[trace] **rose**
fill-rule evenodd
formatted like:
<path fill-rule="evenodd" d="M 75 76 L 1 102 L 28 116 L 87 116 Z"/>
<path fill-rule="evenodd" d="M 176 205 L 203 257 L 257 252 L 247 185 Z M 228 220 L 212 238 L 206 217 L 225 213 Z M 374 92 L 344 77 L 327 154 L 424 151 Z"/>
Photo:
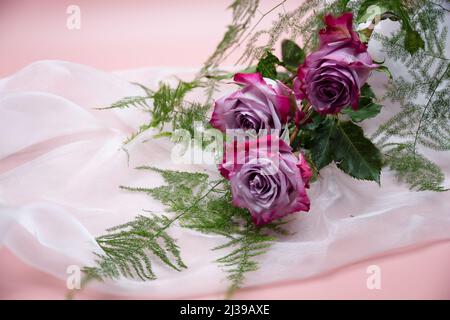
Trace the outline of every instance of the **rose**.
<path fill-rule="evenodd" d="M 234 77 L 235 82 L 244 86 L 243 88 L 219 99 L 215 103 L 214 110 L 210 122 L 213 127 L 224 132 L 228 129 L 241 129 L 246 130 L 253 129 L 257 132 L 262 129 L 276 129 L 281 130 L 283 124 L 285 124 L 288 120 L 291 108 L 291 97 L 293 97 L 293 92 L 289 88 L 279 81 L 263 78 L 259 73 L 247 74 L 238 73 Z"/>
<path fill-rule="evenodd" d="M 248 209 L 255 224 L 262 225 L 295 212 L 302 211 L 309 211 L 310 202 L 306 192 L 311 176 L 311 171 L 307 162 L 301 154 L 297 157 L 291 152 L 291 148 L 277 136 L 267 136 L 262 138 L 241 143 L 229 144 L 226 149 L 224 162 L 219 167 L 221 174 L 230 181 L 233 200 L 231 201 L 235 206 Z"/>
<path fill-rule="evenodd" d="M 315 110 L 322 114 L 336 114 L 347 105 L 357 110 L 360 93 L 360 89 L 367 80 L 371 70 L 379 66 L 373 62 L 367 50 L 367 46 L 361 42 L 357 34 L 352 28 L 352 13 L 346 13 L 337 18 L 327 15 L 325 19 L 326 28 L 319 32 L 319 50 L 307 56 L 303 64 L 299 67 L 297 77 L 294 83 L 294 88 L 297 98 L 302 99 L 307 98 Z"/>

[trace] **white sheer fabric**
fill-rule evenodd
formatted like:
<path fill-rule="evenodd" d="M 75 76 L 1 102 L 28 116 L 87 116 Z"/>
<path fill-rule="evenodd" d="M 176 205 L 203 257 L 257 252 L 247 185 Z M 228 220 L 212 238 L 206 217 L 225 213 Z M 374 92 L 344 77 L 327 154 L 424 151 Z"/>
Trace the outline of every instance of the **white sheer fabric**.
<path fill-rule="evenodd" d="M 58 61 L 43 61 L 34 63 L 8 78 L 0 80 L 0 242 L 30 265 L 64 279 L 68 265 L 91 265 L 94 260 L 93 252 L 102 252 L 93 239 L 107 228 L 130 220 L 144 209 L 159 211 L 163 209 L 160 203 L 144 195 L 119 190 L 118 185 L 141 186 L 156 186 L 163 182 L 157 174 L 133 170 L 137 165 L 151 165 L 159 167 L 194 171 L 205 170 L 214 176 L 218 174 L 213 166 L 180 165 L 169 162 L 172 145 L 166 138 L 152 140 L 150 132 L 127 147 L 130 157 L 121 149 L 123 140 L 149 116 L 134 109 L 97 111 L 93 108 L 107 105 L 122 97 L 141 94 L 141 90 L 127 81 L 139 81 L 154 88 L 160 80 L 175 74 L 189 78 L 194 70 L 147 69 L 116 73 L 106 73 L 84 66 Z M 277 242 L 266 255 L 260 257 L 262 265 L 260 270 L 249 275 L 247 285 L 265 284 L 281 280 L 301 279 L 372 256 L 410 245 L 450 238 L 450 204 L 448 193 L 410 192 L 405 184 L 398 183 L 390 171 L 383 171 L 381 189 L 376 183 L 353 180 L 332 166 L 324 169 L 318 182 L 313 184 L 309 192 L 312 204 L 311 211 L 294 215 L 289 228 L 296 233 Z M 149 297 L 167 298 L 211 293 L 225 289 L 224 273 L 213 262 L 219 253 L 209 250 L 224 241 L 221 237 L 207 236 L 174 226 L 170 234 L 179 239 L 183 257 L 189 267 L 186 271 L 178 272 L 156 265 L 159 279 L 151 282 L 140 282 L 123 279 L 114 283 L 94 284 L 99 288 L 112 292 L 144 294 Z M 373 132 L 379 123 L 388 118 L 398 110 L 398 106 L 387 105 L 379 117 L 364 124 L 368 132 Z M 450 157 L 448 153 L 436 153 L 428 152 L 429 156 L 450 176 Z M 385 79 L 380 74 L 370 80 L 377 92 L 381 92 Z M 393 65 L 393 73 L 401 71 Z"/>

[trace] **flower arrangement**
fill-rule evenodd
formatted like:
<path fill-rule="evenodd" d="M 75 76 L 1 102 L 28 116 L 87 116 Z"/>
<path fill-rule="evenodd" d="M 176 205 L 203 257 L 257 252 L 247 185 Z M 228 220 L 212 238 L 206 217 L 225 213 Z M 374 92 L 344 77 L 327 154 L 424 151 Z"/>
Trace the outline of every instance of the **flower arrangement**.
<path fill-rule="evenodd" d="M 257 1 L 233 2 L 234 20 L 223 40 L 195 79 L 190 82 L 180 81 L 175 89 L 163 83 L 156 92 L 140 84 L 146 95 L 126 98 L 106 108 L 123 108 L 141 106 L 151 112 L 153 118 L 127 141 L 152 128 L 160 129 L 159 137 L 175 137 L 178 129 L 194 132 L 193 122 L 199 121 L 217 130 L 226 142 L 218 144 L 223 157 L 217 167 L 223 179 L 213 180 L 207 174 L 166 170 L 145 166 L 137 169 L 157 171 L 167 184 L 154 188 L 121 186 L 125 191 L 143 192 L 162 202 L 174 216 L 170 218 L 165 215 L 139 216 L 133 221 L 111 229 L 97 240 L 105 255 L 99 256 L 97 265 L 84 268 L 86 279 L 115 279 L 122 277 L 150 280 L 156 278 L 149 256 L 158 259 L 174 270 L 181 271 L 186 267 L 177 244 L 167 231 L 176 221 L 180 226 L 200 232 L 224 237 L 228 241 L 212 250 L 227 251 L 217 262 L 228 272 L 229 294 L 243 285 L 246 273 L 259 269 L 258 256 L 266 252 L 279 235 L 289 235 L 282 225 L 289 222 L 284 217 L 296 213 L 309 211 L 312 200 L 308 196 L 308 187 L 320 177 L 320 170 L 332 163 L 351 177 L 380 183 L 380 171 L 387 165 L 418 190 L 444 191 L 441 185 L 444 178 L 438 167 L 419 154 L 416 149 L 418 142 L 448 151 L 448 140 L 434 137 L 429 131 L 432 126 L 448 128 L 448 90 L 440 89 L 442 82 L 448 80 L 449 65 L 442 51 L 432 54 L 443 61 L 428 101 L 437 112 L 432 119 L 425 105 L 417 131 L 404 133 L 412 121 L 404 121 L 414 113 L 399 114 L 381 127 L 372 138 L 367 137 L 359 123 L 380 114 L 382 105 L 367 81 L 374 70 L 384 72 L 393 81 L 386 64 L 373 60 L 368 51 L 368 41 L 375 36 L 375 25 L 384 18 L 401 22 L 400 34 L 391 38 L 378 36 L 387 48 L 399 47 L 407 58 L 433 51 L 431 39 L 426 45 L 423 38 L 430 29 L 436 33 L 442 14 L 441 9 L 429 1 L 421 1 L 422 8 L 410 7 L 402 1 L 333 1 L 329 3 L 311 0 L 279 19 L 270 33 L 269 45 L 255 48 L 252 44 L 262 32 L 252 35 L 241 62 L 253 54 L 259 58 L 258 64 L 235 74 L 220 71 L 217 67 L 226 53 L 241 40 L 257 8 Z M 305 41 L 303 49 L 293 40 L 283 40 L 280 60 L 272 51 L 277 28 L 290 29 L 295 22 Z M 212 102 L 217 84 L 232 77 L 239 89 Z M 198 87 L 207 89 L 205 103 L 186 103 L 185 94 Z M 420 19 L 432 11 L 435 23 L 419 25 L 414 18 Z M 396 134 L 414 140 L 391 143 L 386 141 Z M 407 90 L 404 83 L 397 90 L 406 100 Z M 307 17 L 318 6 L 321 12 Z M 213 103 L 212 116 L 208 116 Z"/>
<path fill-rule="evenodd" d="M 235 129 L 252 130 L 256 133 L 265 130 L 277 129 L 280 133 L 282 128 L 289 130 L 289 126 L 293 127 L 292 133 L 287 141 L 274 141 L 278 146 L 278 171 L 271 175 L 267 166 L 273 165 L 273 161 L 269 159 L 267 150 L 261 150 L 259 140 L 255 140 L 238 147 L 237 159 L 243 164 L 237 165 L 228 159 L 221 166 L 220 170 L 223 176 L 230 181 L 234 205 L 248 209 L 255 224 L 264 224 L 293 212 L 308 211 L 310 204 L 305 189 L 312 175 L 310 167 L 301 151 L 304 138 L 297 139 L 298 132 L 310 122 L 314 122 L 315 127 L 310 130 L 313 138 L 318 137 L 322 126 L 327 123 L 329 132 L 336 140 L 348 138 L 349 148 L 354 148 L 357 154 L 352 158 L 350 153 L 336 154 L 325 148 L 318 151 L 311 160 L 317 171 L 332 160 L 338 161 L 341 168 L 349 174 L 358 178 L 379 181 L 381 166 L 381 157 L 378 149 L 364 137 L 360 128 L 351 122 L 341 122 L 337 116 L 347 106 L 355 114 L 366 111 L 367 105 L 360 104 L 361 92 L 371 71 L 381 66 L 375 63 L 367 51 L 367 47 L 353 29 L 353 13 L 345 13 L 339 17 L 325 16 L 325 28 L 319 31 L 319 48 L 307 56 L 298 66 L 297 76 L 293 81 L 293 90 L 277 79 L 263 78 L 261 73 L 234 74 L 234 81 L 244 87 L 216 101 L 210 123 L 214 127 L 224 132 Z M 296 148 L 292 150 L 289 144 L 297 141 Z M 361 152 L 360 149 L 371 150 L 371 154 Z M 292 152 L 298 151 L 298 159 Z M 268 136 L 269 143 L 273 137 Z M 331 144 L 330 140 L 325 143 Z"/>

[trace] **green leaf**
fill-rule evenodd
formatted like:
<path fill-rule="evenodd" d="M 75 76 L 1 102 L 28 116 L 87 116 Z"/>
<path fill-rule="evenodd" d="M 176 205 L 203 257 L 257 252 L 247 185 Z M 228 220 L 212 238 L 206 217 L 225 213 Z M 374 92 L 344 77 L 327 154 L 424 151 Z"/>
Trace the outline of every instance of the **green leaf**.
<path fill-rule="evenodd" d="M 418 31 L 413 28 L 408 12 L 404 5 L 403 1 L 399 0 L 365 0 L 362 1 L 358 12 L 356 21 L 361 22 L 372 15 L 371 11 L 373 11 L 376 7 L 376 14 L 382 14 L 389 13 L 391 18 L 393 16 L 395 20 L 398 19 L 402 22 L 402 28 L 406 34 L 404 42 L 405 49 L 411 54 L 413 54 L 419 50 L 424 48 L 424 42 Z"/>
<path fill-rule="evenodd" d="M 311 153 L 311 157 L 317 168 L 319 170 L 328 165 L 333 159 L 333 152 L 332 137 L 336 128 L 335 119 L 331 118 L 326 118 L 326 120 L 321 123 L 314 132 L 312 142 Z"/>
<path fill-rule="evenodd" d="M 384 13 L 388 11 L 388 9 L 387 8 L 377 4 L 373 4 L 369 6 L 365 9 L 364 13 L 359 16 L 358 17 L 356 22 L 357 24 L 371 22 L 378 16 L 380 16 Z"/>
<path fill-rule="evenodd" d="M 266 52 L 262 59 L 258 62 L 256 70 L 264 77 L 273 79 L 277 79 L 277 74 L 276 67 L 281 63 L 278 58 L 269 51 L 266 51 Z"/>
<path fill-rule="evenodd" d="M 380 65 L 379 67 L 374 70 L 377 71 L 378 71 L 386 74 L 391 81 L 393 78 L 393 76 L 388 67 L 384 65 Z"/>
<path fill-rule="evenodd" d="M 370 86 L 367 83 L 363 85 L 360 90 L 361 94 L 361 97 L 371 98 L 372 99 L 376 97 L 373 91 Z"/>
<path fill-rule="evenodd" d="M 345 122 L 337 123 L 334 118 L 328 117 L 313 131 L 313 137 L 311 149 L 311 158 L 317 170 L 319 170 L 326 166 L 334 160 L 339 168 L 354 178 L 375 181 L 379 183 L 380 173 L 382 165 L 381 155 L 379 151 L 371 141 L 364 137 L 363 130 L 358 126 L 351 122 Z"/>
<path fill-rule="evenodd" d="M 380 174 L 382 163 L 381 153 L 373 143 L 364 136 L 362 128 L 349 121 L 350 122 L 343 122 L 338 124 L 333 132 L 332 143 L 334 158 L 334 160 L 339 168 L 351 176 L 358 179 L 371 180 L 380 183 Z"/>
<path fill-rule="evenodd" d="M 361 96 L 359 100 L 359 105 L 357 110 L 350 109 L 350 107 L 342 110 L 342 114 L 347 114 L 355 122 L 359 122 L 369 118 L 375 117 L 381 110 L 382 106 L 373 102 L 375 95 L 369 85 L 365 84 L 361 89 Z"/>
<path fill-rule="evenodd" d="M 339 0 L 337 3 L 337 8 L 340 13 L 344 13 L 344 12 L 348 11 L 347 4 L 348 6 L 349 0 Z"/>
<path fill-rule="evenodd" d="M 296 69 L 299 65 L 303 63 L 305 58 L 305 52 L 293 41 L 287 39 L 282 41 L 282 60 L 284 64 L 288 67 L 291 67 Z"/>
<path fill-rule="evenodd" d="M 361 101 L 360 103 L 360 107 L 358 110 L 354 110 L 350 108 L 347 108 L 342 111 L 343 113 L 348 115 L 355 122 L 360 122 L 366 119 L 375 117 L 380 111 L 382 107 L 382 105 L 376 104 L 371 102 L 366 105 L 362 107 L 361 106 Z"/>
<path fill-rule="evenodd" d="M 417 31 L 407 27 L 406 31 L 405 40 L 404 42 L 405 48 L 408 52 L 412 54 L 414 53 L 419 49 L 423 49 L 425 44 L 419 33 Z"/>

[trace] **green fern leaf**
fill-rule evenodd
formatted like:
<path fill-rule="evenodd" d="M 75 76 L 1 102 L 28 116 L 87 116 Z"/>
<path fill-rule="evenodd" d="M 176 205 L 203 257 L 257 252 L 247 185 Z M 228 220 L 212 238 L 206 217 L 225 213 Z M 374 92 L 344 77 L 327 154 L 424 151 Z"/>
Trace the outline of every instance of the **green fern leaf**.
<path fill-rule="evenodd" d="M 179 250 L 174 239 L 169 236 L 166 231 L 176 220 L 183 227 L 204 233 L 222 236 L 229 240 L 223 245 L 212 250 L 230 250 L 221 258 L 216 261 L 226 270 L 230 284 L 228 292 L 232 293 L 244 283 L 246 273 L 259 269 L 259 261 L 255 258 L 265 253 L 275 239 L 274 234 L 287 234 L 282 227 L 282 222 L 272 223 L 261 228 L 255 227 L 247 210 L 234 207 L 231 203 L 231 191 L 227 181 L 223 180 L 211 181 L 206 174 L 167 170 L 163 170 L 152 167 L 143 166 L 136 169 L 154 171 L 160 173 L 166 184 L 157 188 L 134 187 L 120 187 L 128 191 L 145 193 L 158 200 L 166 206 L 168 211 L 176 215 L 171 219 L 165 216 L 138 217 L 132 222 L 110 229 L 110 233 L 97 239 L 106 254 L 99 259 L 96 267 L 87 268 L 83 269 L 92 279 L 117 278 L 121 276 L 150 280 L 157 278 L 151 267 L 151 255 L 173 269 L 180 270 L 186 267 L 181 259 Z"/>
<path fill-rule="evenodd" d="M 432 162 L 416 152 L 411 144 L 399 144 L 385 153 L 385 163 L 390 169 L 395 171 L 398 179 L 405 182 L 413 189 L 420 191 L 430 190 L 431 191 L 447 191 L 441 186 L 445 178 L 440 168 Z"/>
<path fill-rule="evenodd" d="M 99 254 L 96 267 L 85 267 L 83 270 L 88 277 L 101 280 L 108 279 L 118 279 L 120 276 L 133 279 L 139 279 L 144 281 L 156 279 L 149 256 L 152 255 L 168 266 L 175 270 L 180 271 L 186 267 L 181 257 L 180 252 L 175 240 L 169 236 L 165 230 L 172 220 L 165 216 L 153 216 L 151 217 L 139 216 L 132 221 L 107 230 L 108 233 L 95 239 L 104 252 L 104 256 Z"/>
<path fill-rule="evenodd" d="M 380 184 L 380 173 L 382 165 L 382 158 L 380 152 L 374 144 L 364 136 L 362 128 L 351 122 L 342 122 L 337 125 L 332 138 L 333 142 L 333 148 L 334 160 L 339 168 L 348 174 L 358 179 L 373 180 Z"/>

